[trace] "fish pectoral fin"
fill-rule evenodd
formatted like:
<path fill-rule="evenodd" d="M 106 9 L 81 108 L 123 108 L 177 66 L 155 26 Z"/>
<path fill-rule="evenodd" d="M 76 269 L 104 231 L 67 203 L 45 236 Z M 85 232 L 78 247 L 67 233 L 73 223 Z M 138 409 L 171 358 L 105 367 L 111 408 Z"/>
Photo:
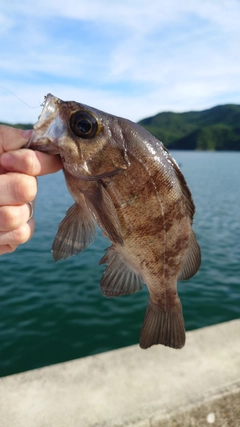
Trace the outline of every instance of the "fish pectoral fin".
<path fill-rule="evenodd" d="M 122 245 L 123 241 L 122 233 L 120 224 L 115 207 L 110 196 L 107 191 L 102 184 L 103 183 L 98 182 L 94 188 L 93 192 L 86 193 L 86 202 L 90 211 L 91 211 L 97 223 L 106 236 L 111 242 Z"/>
<path fill-rule="evenodd" d="M 87 208 L 83 208 L 76 203 L 68 209 L 65 217 L 62 221 L 59 226 L 58 231 L 53 243 L 52 248 L 53 257 L 55 261 L 75 255 L 84 249 L 92 243 L 96 235 L 96 230 L 94 222 Z"/>
<path fill-rule="evenodd" d="M 102 258 L 98 264 L 107 264 L 107 266 L 102 277 L 100 284 L 100 288 L 103 294 L 107 297 L 114 297 L 131 294 L 137 292 L 141 290 L 143 286 L 143 282 L 141 278 L 137 272 L 128 264 L 126 262 L 122 256 L 111 247 L 110 247 L 106 253 Z"/>
<path fill-rule="evenodd" d="M 201 255 L 200 248 L 196 240 L 196 237 L 193 231 L 192 231 L 189 242 L 188 248 L 187 248 L 183 264 L 182 269 L 178 277 L 179 281 L 183 280 L 187 280 L 193 276 L 198 270 L 200 266 L 201 262 Z"/>
<path fill-rule="evenodd" d="M 163 307 L 157 304 L 153 303 L 151 299 L 150 300 L 147 309 L 142 328 L 141 332 L 140 341 L 140 347 L 144 349 L 148 348 L 155 344 L 162 344 L 174 348 L 179 349 L 183 347 L 185 343 L 185 333 L 184 322 L 182 313 L 182 309 L 180 300 L 175 306 L 166 311 Z"/>

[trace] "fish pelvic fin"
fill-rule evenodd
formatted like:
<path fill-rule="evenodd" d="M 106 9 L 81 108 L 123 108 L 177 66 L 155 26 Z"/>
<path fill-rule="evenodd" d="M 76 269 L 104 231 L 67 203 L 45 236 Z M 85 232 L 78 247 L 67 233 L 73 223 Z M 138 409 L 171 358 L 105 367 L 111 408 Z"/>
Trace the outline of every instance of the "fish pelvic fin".
<path fill-rule="evenodd" d="M 180 273 L 178 277 L 179 281 L 183 280 L 187 280 L 191 278 L 194 274 L 195 275 L 199 268 L 201 264 L 201 253 L 200 248 L 196 240 L 196 237 L 193 231 L 192 232 L 190 236 L 189 243 L 184 259 L 183 265 Z"/>
<path fill-rule="evenodd" d="M 106 253 L 102 258 L 98 264 L 107 264 L 107 266 L 100 282 L 100 288 L 103 294 L 107 297 L 114 297 L 131 294 L 137 292 L 141 290 L 143 286 L 143 282 L 140 276 L 124 259 L 121 254 L 120 254 L 114 250 L 113 246 L 111 246 Z"/>
<path fill-rule="evenodd" d="M 184 322 L 182 313 L 182 309 L 180 299 L 176 306 L 172 307 L 167 311 L 162 308 L 164 307 L 157 304 L 155 304 L 150 298 L 141 332 L 140 341 L 140 347 L 144 349 L 156 344 L 162 344 L 174 348 L 179 349 L 183 347 L 185 343 L 185 333 Z"/>
<path fill-rule="evenodd" d="M 53 243 L 52 248 L 52 252 L 54 260 L 56 261 L 67 258 L 76 254 L 83 250 L 92 243 L 96 235 L 96 230 L 94 222 L 87 208 L 82 207 L 76 203 L 68 209 L 65 217 L 62 221 L 59 226 L 58 231 Z"/>

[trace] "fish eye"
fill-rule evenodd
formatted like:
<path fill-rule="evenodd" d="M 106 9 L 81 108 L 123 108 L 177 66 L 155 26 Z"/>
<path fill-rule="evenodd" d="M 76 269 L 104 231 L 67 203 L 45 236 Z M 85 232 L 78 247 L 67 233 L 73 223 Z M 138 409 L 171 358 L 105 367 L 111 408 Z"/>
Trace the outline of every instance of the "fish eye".
<path fill-rule="evenodd" d="M 70 126 L 75 135 L 85 139 L 89 139 L 93 137 L 98 133 L 99 127 L 97 120 L 94 115 L 88 112 L 82 111 L 76 111 L 71 115 L 70 120 Z"/>

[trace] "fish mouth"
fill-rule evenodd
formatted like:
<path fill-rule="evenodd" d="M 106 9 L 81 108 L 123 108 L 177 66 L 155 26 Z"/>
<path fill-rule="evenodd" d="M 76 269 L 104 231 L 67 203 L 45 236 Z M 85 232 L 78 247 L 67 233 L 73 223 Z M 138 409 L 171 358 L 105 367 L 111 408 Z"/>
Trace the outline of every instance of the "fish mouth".
<path fill-rule="evenodd" d="M 31 150 L 37 151 L 44 152 L 48 154 L 57 155 L 59 154 L 59 148 L 57 147 L 55 148 L 53 144 L 52 146 L 52 141 L 47 138 L 40 138 L 40 141 L 34 142 L 36 141 L 30 141 L 30 142 L 26 148 L 33 149 Z"/>
<path fill-rule="evenodd" d="M 37 151 L 45 152 L 49 154 L 59 154 L 59 147 L 57 146 L 57 142 L 55 141 L 50 137 L 46 135 L 40 136 L 34 129 L 31 137 L 28 142 L 24 147 L 24 148 L 28 148 Z"/>
<path fill-rule="evenodd" d="M 42 111 L 35 126 L 37 126 L 37 127 L 42 125 L 42 122 L 47 122 L 45 121 L 52 120 L 54 116 L 55 117 L 59 109 L 59 106 L 63 101 L 49 93 L 44 97 L 44 101 L 42 105 L 43 107 Z"/>
<path fill-rule="evenodd" d="M 43 108 L 38 120 L 33 127 L 33 132 L 28 142 L 24 147 L 29 148 L 40 151 L 46 152 L 50 154 L 59 154 L 59 150 L 58 141 L 60 137 L 64 134 L 66 127 L 64 121 L 60 118 L 59 113 L 59 105 L 64 102 L 51 94 L 48 94 L 44 99 Z"/>

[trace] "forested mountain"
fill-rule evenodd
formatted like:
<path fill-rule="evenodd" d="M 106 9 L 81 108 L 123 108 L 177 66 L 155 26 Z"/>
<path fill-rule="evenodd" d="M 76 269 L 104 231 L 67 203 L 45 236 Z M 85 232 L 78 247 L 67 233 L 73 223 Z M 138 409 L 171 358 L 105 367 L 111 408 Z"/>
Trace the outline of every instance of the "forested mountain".
<path fill-rule="evenodd" d="M 240 105 L 228 104 L 218 106 L 202 111 L 193 111 L 182 113 L 164 112 L 142 120 L 138 123 L 150 132 L 164 143 L 169 149 L 198 150 L 240 150 Z"/>
<path fill-rule="evenodd" d="M 20 128 L 25 130 L 26 129 L 32 129 L 33 125 L 34 124 L 27 123 L 29 124 L 16 123 L 18 124 L 11 124 L 4 122 L 0 122 L 0 125 L 5 125 L 17 128 Z"/>

